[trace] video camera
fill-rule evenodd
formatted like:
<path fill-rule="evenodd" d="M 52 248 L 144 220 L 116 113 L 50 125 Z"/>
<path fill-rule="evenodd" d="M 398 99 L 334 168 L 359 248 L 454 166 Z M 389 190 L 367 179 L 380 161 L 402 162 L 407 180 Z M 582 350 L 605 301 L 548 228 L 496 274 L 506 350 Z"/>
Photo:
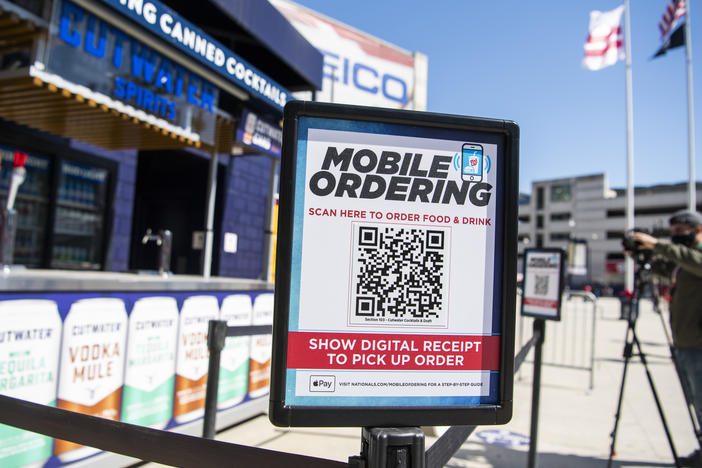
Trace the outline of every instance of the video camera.
<path fill-rule="evenodd" d="M 639 250 L 639 247 L 643 244 L 639 241 L 634 240 L 632 234 L 638 232 L 649 234 L 651 233 L 645 229 L 635 228 L 626 232 L 622 242 L 623 250 L 627 253 L 631 254 L 632 258 L 639 263 L 647 263 L 651 256 L 652 252 L 650 249 Z"/>

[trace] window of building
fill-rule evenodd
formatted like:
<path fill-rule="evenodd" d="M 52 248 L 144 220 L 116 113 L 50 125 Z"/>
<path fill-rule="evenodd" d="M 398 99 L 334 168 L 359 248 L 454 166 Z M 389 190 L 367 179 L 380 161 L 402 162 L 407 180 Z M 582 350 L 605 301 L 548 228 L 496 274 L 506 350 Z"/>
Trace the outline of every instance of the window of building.
<path fill-rule="evenodd" d="M 49 156 L 29 153 L 25 165 L 26 175 L 25 180 L 19 187 L 14 206 L 16 213 L 16 227 L 15 242 L 13 252 L 15 262 L 33 268 L 45 266 L 43 262 L 46 254 L 46 240 L 50 208 L 51 188 L 51 183 L 53 172 L 53 161 Z M 0 173 L 0 203 L 4 208 L 7 199 L 14 159 L 15 148 L 0 147 L 0 157 L 2 161 L 2 169 Z"/>
<path fill-rule="evenodd" d="M 635 208 L 635 216 L 644 215 L 662 215 L 667 216 L 671 215 L 677 211 L 682 210 L 687 208 L 683 205 L 679 205 L 677 206 L 649 207 L 643 208 Z"/>
<path fill-rule="evenodd" d="M 543 187 L 539 187 L 537 188 L 536 201 L 536 207 L 539 211 L 540 210 L 544 208 L 544 189 Z"/>
<path fill-rule="evenodd" d="M 518 221 L 521 223 L 529 223 L 530 221 L 530 216 L 528 215 L 523 215 L 518 217 Z"/>
<path fill-rule="evenodd" d="M 607 231 L 606 236 L 607 239 L 623 239 L 624 237 L 624 231 Z"/>
<path fill-rule="evenodd" d="M 557 184 L 550 187 L 550 198 L 551 202 L 567 202 L 572 200 L 572 193 L 570 184 Z"/>
<path fill-rule="evenodd" d="M 636 208 L 634 214 L 636 216 L 646 216 L 659 215 L 667 217 L 680 210 L 687 209 L 683 204 L 678 206 L 667 206 Z M 616 217 L 623 217 L 627 214 L 624 209 L 613 209 L 607 211 L 607 218 Z"/>
<path fill-rule="evenodd" d="M 550 216 L 550 220 L 553 221 L 566 221 L 570 220 L 572 216 L 570 212 L 564 212 L 562 213 L 552 213 Z"/>
<path fill-rule="evenodd" d="M 543 247 L 543 235 L 541 234 L 537 234 L 536 237 L 536 247 L 538 248 Z"/>
<path fill-rule="evenodd" d="M 606 257 L 607 260 L 623 260 L 625 257 L 623 252 L 610 252 L 612 253 L 608 253 Z"/>
<path fill-rule="evenodd" d="M 537 215 L 536 220 L 536 227 L 539 228 L 543 228 L 544 226 L 544 219 L 543 215 Z"/>
<path fill-rule="evenodd" d="M 551 241 L 564 241 L 569 239 L 570 237 L 570 233 L 568 232 L 554 232 L 549 235 Z"/>
<path fill-rule="evenodd" d="M 15 241 L 13 250 L 14 262 L 30 268 L 52 268 L 86 270 L 99 270 L 103 268 L 110 233 L 107 228 L 111 195 L 110 182 L 116 171 L 116 163 L 95 158 L 78 152 L 53 152 L 57 149 L 42 142 L 33 142 L 39 151 L 26 151 L 27 157 L 25 164 L 26 176 L 17 193 L 14 207 L 17 213 Z M 2 164 L 0 175 L 0 205 L 5 206 L 8 195 L 15 152 L 20 150 L 15 147 L 0 146 L 0 157 Z M 23 138 L 21 133 L 16 138 Z"/>

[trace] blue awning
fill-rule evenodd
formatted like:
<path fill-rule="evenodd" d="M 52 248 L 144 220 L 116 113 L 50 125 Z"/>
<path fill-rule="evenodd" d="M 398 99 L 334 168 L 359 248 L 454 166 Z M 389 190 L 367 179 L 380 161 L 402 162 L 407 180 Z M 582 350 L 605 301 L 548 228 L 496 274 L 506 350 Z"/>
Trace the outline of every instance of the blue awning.
<path fill-rule="evenodd" d="M 322 89 L 322 79 L 323 55 L 302 36 L 288 21 L 280 12 L 267 1 L 257 0 L 210 0 L 224 13 L 237 23 L 263 45 L 282 62 L 286 64 L 308 83 L 308 86 L 283 83 L 291 90 L 306 89 Z"/>

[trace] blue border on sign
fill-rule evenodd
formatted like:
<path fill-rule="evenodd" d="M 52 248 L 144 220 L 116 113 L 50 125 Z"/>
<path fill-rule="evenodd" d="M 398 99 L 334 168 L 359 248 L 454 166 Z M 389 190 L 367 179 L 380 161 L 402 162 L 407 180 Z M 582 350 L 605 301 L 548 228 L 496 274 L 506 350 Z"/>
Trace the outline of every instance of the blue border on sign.
<path fill-rule="evenodd" d="M 299 332 L 300 287 L 302 260 L 302 241 L 304 229 L 304 213 L 306 185 L 307 149 L 310 129 L 330 130 L 435 139 L 477 141 L 496 145 L 497 149 L 493 167 L 504 170 L 504 144 L 502 136 L 475 132 L 438 128 L 416 127 L 404 125 L 300 116 L 298 122 L 298 128 L 296 145 L 294 214 L 293 219 L 291 267 L 288 327 L 288 332 Z M 312 406 L 404 406 L 412 407 L 421 406 L 462 406 L 496 404 L 498 400 L 499 386 L 499 371 L 490 371 L 489 395 L 476 397 L 312 397 L 295 395 L 296 381 L 296 369 L 286 369 L 285 403 L 289 405 Z M 502 312 L 500 300 L 502 296 L 502 272 L 503 252 L 496 246 L 493 274 L 493 310 L 491 327 L 492 335 L 500 336 Z M 495 240 L 502 239 L 504 230 L 500 216 L 495 216 Z M 495 192 L 496 213 L 501 213 L 504 208 L 504 201 L 499 189 Z"/>
<path fill-rule="evenodd" d="M 301 118 L 298 130 L 297 155 L 295 172 L 296 176 L 295 185 L 295 192 L 297 195 L 294 201 L 294 214 L 292 240 L 291 275 L 290 286 L 289 331 L 299 331 L 299 305 L 302 241 L 303 233 L 306 169 L 307 151 L 308 131 L 309 127 L 304 123 L 305 118 Z"/>

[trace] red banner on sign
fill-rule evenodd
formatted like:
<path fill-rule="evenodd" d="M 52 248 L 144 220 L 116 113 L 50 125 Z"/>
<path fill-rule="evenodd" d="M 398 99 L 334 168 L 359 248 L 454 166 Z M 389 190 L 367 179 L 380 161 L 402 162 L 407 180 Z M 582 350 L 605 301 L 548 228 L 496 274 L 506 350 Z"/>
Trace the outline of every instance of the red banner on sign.
<path fill-rule="evenodd" d="M 411 370 L 475 370 L 482 371 L 499 370 L 500 346 L 500 336 L 429 335 L 348 333 L 289 332 L 288 337 L 287 364 L 288 369 L 336 369 Z"/>
<path fill-rule="evenodd" d="M 541 307 L 556 309 L 558 308 L 558 300 L 540 299 L 524 297 L 524 305 L 531 305 Z"/>

